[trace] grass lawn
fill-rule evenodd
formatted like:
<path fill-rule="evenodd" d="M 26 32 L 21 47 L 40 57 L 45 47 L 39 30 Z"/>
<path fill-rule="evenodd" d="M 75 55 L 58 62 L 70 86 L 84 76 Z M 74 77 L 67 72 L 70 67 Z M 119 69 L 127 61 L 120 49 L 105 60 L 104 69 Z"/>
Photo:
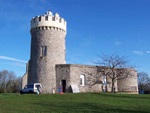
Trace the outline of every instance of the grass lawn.
<path fill-rule="evenodd" d="M 58 94 L 45 94 L 41 95 L 29 94 L 22 95 L 18 94 L 8 94 L 4 93 L 6 94 L 0 94 L 0 113 L 56 113 L 54 112 L 61 113 L 150 113 L 150 95 L 142 95 L 116 94 L 112 94 L 94 93 L 90 93 L 70 94 L 62 94 L 64 95 Z"/>

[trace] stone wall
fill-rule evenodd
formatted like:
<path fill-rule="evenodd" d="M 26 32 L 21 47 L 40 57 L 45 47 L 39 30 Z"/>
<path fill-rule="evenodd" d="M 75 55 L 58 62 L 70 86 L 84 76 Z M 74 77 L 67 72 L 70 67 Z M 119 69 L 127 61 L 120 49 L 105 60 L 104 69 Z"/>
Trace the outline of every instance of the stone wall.
<path fill-rule="evenodd" d="M 28 73 L 29 63 L 27 63 L 26 68 L 26 72 L 23 76 L 21 82 L 22 80 L 21 85 L 22 90 L 23 89 L 27 83 L 28 77 Z"/>
<path fill-rule="evenodd" d="M 94 66 L 84 65 L 68 64 L 59 64 L 61 65 L 56 65 L 56 77 L 57 91 L 60 84 L 61 80 L 66 80 L 67 85 L 66 90 L 67 88 L 66 92 L 70 92 L 71 90 L 71 84 L 76 85 L 79 87 L 80 92 L 101 92 L 105 90 L 105 88 L 103 82 L 101 73 L 98 72 L 98 68 L 100 68 L 100 66 Z M 85 84 L 84 86 L 80 84 L 80 75 L 84 75 L 85 77 Z M 111 84 L 107 84 L 108 92 L 112 91 L 111 90 Z M 115 82 L 115 87 L 117 92 L 117 82 Z M 108 79 L 109 82 L 112 80 Z"/>
<path fill-rule="evenodd" d="M 67 65 L 63 64 L 65 65 L 60 64 L 62 65 L 56 65 L 56 88 L 57 90 L 56 91 L 57 93 L 60 86 L 62 83 L 61 84 L 62 80 L 66 80 L 66 84 L 67 82 L 66 87 L 66 92 L 69 92 L 67 93 L 72 92 L 71 90 L 70 83 L 71 79 L 70 81 L 70 66 L 66 64 Z"/>
<path fill-rule="evenodd" d="M 121 92 L 133 94 L 138 94 L 138 85 L 137 74 L 136 70 L 132 69 L 124 69 L 122 76 L 126 78 L 122 79 L 119 80 L 119 77 L 117 83 L 118 87 L 118 91 Z M 118 69 L 118 71 L 122 71 L 122 69 Z"/>
<path fill-rule="evenodd" d="M 43 92 L 46 93 L 52 93 L 53 89 L 56 89 L 56 82 L 55 69 L 55 65 L 58 64 L 65 64 L 65 38 L 66 32 L 60 30 L 58 29 L 52 28 L 48 30 L 45 30 L 47 29 L 32 31 L 31 34 L 32 35 L 31 42 L 31 50 L 30 63 L 29 70 L 28 83 L 41 83 L 43 87 Z M 47 51 L 46 56 L 42 56 L 41 53 L 42 52 L 41 48 L 42 46 L 46 46 L 47 47 Z"/>
<path fill-rule="evenodd" d="M 71 83 L 69 84 L 74 84 L 78 85 L 80 92 L 98 92 L 102 91 L 102 87 L 101 84 L 95 84 L 95 82 L 94 78 L 97 73 L 97 69 L 96 66 L 79 65 L 76 65 L 72 64 L 71 66 L 70 64 L 70 73 Z M 85 77 L 85 84 L 83 87 L 80 83 L 80 75 L 84 75 Z M 100 81 L 100 78 L 99 79 Z"/>
<path fill-rule="evenodd" d="M 101 73 L 99 73 L 99 69 L 105 67 L 97 66 L 80 65 L 72 64 L 57 64 L 55 68 L 56 74 L 56 92 L 58 93 L 59 86 L 61 85 L 62 80 L 66 80 L 66 91 L 64 92 L 72 92 L 71 85 L 72 84 L 77 85 L 79 88 L 80 92 L 103 92 L 105 89 L 105 87 L 103 83 L 103 79 Z M 129 76 L 122 79 L 117 78 L 119 79 L 115 82 L 115 88 L 116 92 L 119 92 L 133 94 L 138 94 L 138 87 L 137 78 L 137 74 L 136 70 L 130 69 L 122 69 L 118 69 L 117 72 L 121 72 L 120 71 L 124 72 L 124 74 L 120 77 L 128 75 Z M 22 78 L 22 89 L 27 83 L 27 76 L 28 78 L 27 72 Z M 111 92 L 111 80 L 109 77 L 107 80 L 107 88 L 108 92 Z M 80 75 L 85 75 L 85 84 L 83 87 L 80 83 Z M 99 79 L 96 78 L 100 77 L 99 78 Z M 50 85 L 49 87 L 51 87 Z M 97 80 L 99 81 L 96 81 Z"/>
<path fill-rule="evenodd" d="M 21 87 L 23 90 L 24 88 L 27 83 L 28 74 L 26 73 L 25 73 L 22 78 L 22 82 Z"/>

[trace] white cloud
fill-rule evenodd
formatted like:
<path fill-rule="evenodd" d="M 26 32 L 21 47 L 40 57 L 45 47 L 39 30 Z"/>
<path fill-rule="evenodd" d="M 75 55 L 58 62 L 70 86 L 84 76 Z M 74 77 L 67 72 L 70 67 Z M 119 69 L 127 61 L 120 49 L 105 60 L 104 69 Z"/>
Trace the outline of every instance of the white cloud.
<path fill-rule="evenodd" d="M 0 59 L 7 60 L 15 61 L 25 63 L 27 63 L 27 61 L 14 58 L 6 56 L 0 56 Z"/>
<path fill-rule="evenodd" d="M 146 51 L 147 54 L 150 54 L 150 51 Z"/>
<path fill-rule="evenodd" d="M 141 51 L 133 51 L 133 53 L 139 55 L 143 55 L 143 52 Z"/>
<path fill-rule="evenodd" d="M 26 65 L 27 64 L 21 63 L 16 62 L 14 63 L 2 62 L 0 63 L 3 65 L 7 65 L 20 67 L 24 67 L 25 69 Z"/>
<path fill-rule="evenodd" d="M 26 65 L 24 64 L 18 63 L 14 63 L 11 65 L 22 67 L 26 67 Z"/>

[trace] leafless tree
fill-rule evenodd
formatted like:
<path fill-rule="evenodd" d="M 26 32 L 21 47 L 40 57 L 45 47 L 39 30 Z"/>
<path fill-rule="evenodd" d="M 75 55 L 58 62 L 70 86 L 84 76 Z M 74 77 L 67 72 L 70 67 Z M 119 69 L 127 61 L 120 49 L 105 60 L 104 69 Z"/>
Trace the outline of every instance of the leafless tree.
<path fill-rule="evenodd" d="M 97 72 L 96 70 L 96 73 L 88 72 L 82 72 L 85 73 L 87 76 L 88 74 L 86 81 L 86 85 L 88 85 L 90 87 L 97 84 L 102 84 L 102 79 L 101 81 L 100 76 Z"/>
<path fill-rule="evenodd" d="M 6 70 L 2 70 L 4 71 L 0 71 L 0 92 L 6 92 L 4 93 L 9 92 L 17 92 L 20 87 L 21 83 L 19 82 L 21 82 L 21 78 L 20 77 L 16 77 L 16 74 L 15 76 L 14 72 Z"/>
<path fill-rule="evenodd" d="M 150 91 L 150 78 L 146 72 L 139 72 L 138 75 L 138 85 L 139 91 L 144 90 L 146 93 L 146 91 Z"/>
<path fill-rule="evenodd" d="M 108 83 L 111 83 L 111 91 L 114 92 L 115 90 L 115 82 L 118 80 L 124 79 L 128 77 L 133 77 L 131 73 L 132 66 L 127 65 L 128 63 L 128 61 L 127 61 L 125 56 L 119 57 L 121 56 L 117 55 L 113 54 L 115 55 L 105 55 L 99 56 L 99 61 L 98 61 L 95 63 L 101 67 L 98 67 L 97 70 L 99 72 L 101 76 L 105 76 L 106 80 L 106 85 L 105 83 L 106 89 L 107 92 L 107 87 L 108 79 L 110 79 L 112 80 Z"/>

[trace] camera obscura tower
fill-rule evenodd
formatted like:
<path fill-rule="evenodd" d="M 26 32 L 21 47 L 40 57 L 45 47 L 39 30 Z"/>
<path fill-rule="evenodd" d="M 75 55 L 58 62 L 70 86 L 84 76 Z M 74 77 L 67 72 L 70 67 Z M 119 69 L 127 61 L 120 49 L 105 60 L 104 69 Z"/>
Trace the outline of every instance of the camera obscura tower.
<path fill-rule="evenodd" d="M 55 65 L 58 64 L 64 64 L 66 63 L 65 58 L 65 46 L 66 26 L 66 22 L 63 18 L 59 17 L 59 15 L 57 12 L 54 16 L 50 10 L 48 11 L 47 11 L 45 15 L 38 16 L 34 17 L 31 21 L 31 51 L 29 63 L 28 78 L 28 84 L 33 83 L 41 83 L 43 87 L 43 92 L 46 93 L 52 93 L 56 88 L 56 78 Z"/>

